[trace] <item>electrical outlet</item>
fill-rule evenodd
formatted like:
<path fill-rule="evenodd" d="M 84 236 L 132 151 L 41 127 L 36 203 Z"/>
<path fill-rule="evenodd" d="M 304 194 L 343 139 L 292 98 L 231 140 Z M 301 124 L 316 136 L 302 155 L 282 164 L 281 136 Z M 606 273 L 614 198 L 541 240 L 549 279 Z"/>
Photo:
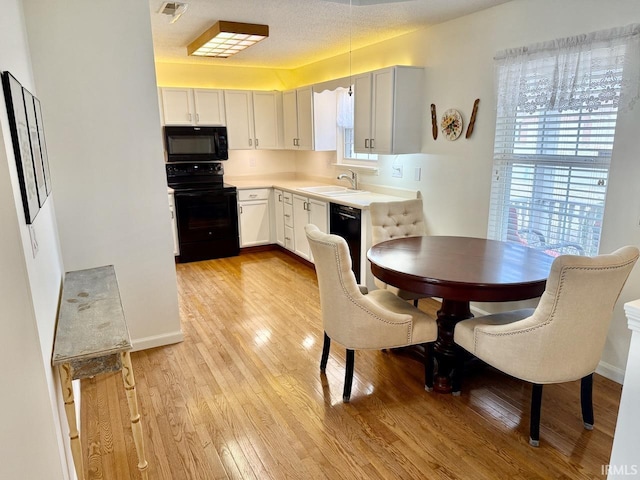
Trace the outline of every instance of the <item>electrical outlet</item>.
<path fill-rule="evenodd" d="M 397 165 L 399 166 L 392 166 L 392 177 L 398 178 L 402 178 L 403 176 L 403 169 L 402 165 Z"/>
<path fill-rule="evenodd" d="M 420 167 L 416 167 L 414 171 L 414 180 L 416 181 L 420 181 L 421 177 L 421 169 Z"/>

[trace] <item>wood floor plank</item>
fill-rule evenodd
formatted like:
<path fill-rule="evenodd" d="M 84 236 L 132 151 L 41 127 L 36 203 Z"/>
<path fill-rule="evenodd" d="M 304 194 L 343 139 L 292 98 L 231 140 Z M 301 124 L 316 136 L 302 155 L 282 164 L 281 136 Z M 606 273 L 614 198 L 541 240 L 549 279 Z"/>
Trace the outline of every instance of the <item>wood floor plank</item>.
<path fill-rule="evenodd" d="M 333 341 L 326 373 L 318 371 L 323 336 L 317 283 L 314 270 L 279 251 L 263 251 L 235 257 L 176 265 L 184 342 L 132 354 L 151 479 L 158 480 L 239 479 L 479 479 L 602 479 L 602 465 L 608 463 L 621 391 L 620 385 L 596 375 L 594 381 L 595 430 L 583 430 L 580 413 L 579 382 L 544 387 L 540 448 L 528 446 L 530 386 L 487 367 L 474 368 L 464 382 L 461 397 L 424 392 L 423 365 L 411 350 L 357 351 L 351 403 L 342 403 L 346 349 Z M 122 380 L 115 374 L 82 380 L 81 429 L 87 479 L 139 479 Z M 420 308 L 434 317 L 440 303 L 433 299 L 421 299 Z"/>

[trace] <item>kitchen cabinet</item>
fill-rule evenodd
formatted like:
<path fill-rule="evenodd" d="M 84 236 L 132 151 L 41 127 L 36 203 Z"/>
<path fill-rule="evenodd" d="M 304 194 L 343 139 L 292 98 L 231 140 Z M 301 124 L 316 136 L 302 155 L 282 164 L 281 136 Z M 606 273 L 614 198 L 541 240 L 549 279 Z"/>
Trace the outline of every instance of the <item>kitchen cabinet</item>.
<path fill-rule="evenodd" d="M 254 145 L 256 149 L 279 149 L 282 145 L 282 93 L 274 91 L 254 91 L 252 95 L 253 100 L 254 118 L 254 128 L 255 138 Z"/>
<path fill-rule="evenodd" d="M 419 153 L 421 149 L 422 130 L 423 82 L 424 73 L 423 68 L 396 66 L 365 73 L 354 77 L 354 148 L 357 153 L 398 154 Z"/>
<path fill-rule="evenodd" d="M 285 227 L 284 212 L 284 198 L 283 191 L 278 189 L 274 189 L 274 210 L 275 240 L 277 244 L 283 247 L 285 246 L 285 236 L 284 231 Z"/>
<path fill-rule="evenodd" d="M 281 147 L 282 137 L 280 126 L 281 122 L 281 93 L 274 91 L 263 91 L 225 90 L 224 94 L 227 116 L 226 120 L 229 142 L 229 149 L 277 149 Z"/>
<path fill-rule="evenodd" d="M 238 190 L 238 202 L 240 241 L 240 247 L 247 247 L 261 245 L 265 245 L 270 243 L 270 210 L 269 205 L 270 189 L 251 189 L 247 190 Z"/>
<path fill-rule="evenodd" d="M 225 90 L 224 95 L 227 114 L 227 123 L 228 145 L 229 149 L 254 149 L 254 124 L 252 100 L 252 91 L 230 90 Z"/>
<path fill-rule="evenodd" d="M 314 150 L 313 123 L 313 88 L 310 86 L 283 92 L 282 96 L 283 108 L 283 118 L 284 148 L 298 150 Z"/>
<path fill-rule="evenodd" d="M 207 89 L 173 88 L 161 88 L 161 95 L 163 119 L 165 125 L 208 125 L 212 126 L 225 125 L 225 107 L 223 90 Z"/>
<path fill-rule="evenodd" d="M 178 233 L 177 222 L 175 206 L 175 201 L 173 192 L 170 192 L 168 195 L 170 218 L 172 226 L 172 231 L 174 251 L 174 256 L 178 256 L 180 252 L 179 247 Z"/>
<path fill-rule="evenodd" d="M 294 194 L 293 197 L 293 220 L 294 252 L 301 257 L 311 261 L 313 261 L 306 235 L 304 228 L 307 224 L 311 223 L 315 225 L 323 232 L 328 233 L 328 203 L 326 202 Z"/>

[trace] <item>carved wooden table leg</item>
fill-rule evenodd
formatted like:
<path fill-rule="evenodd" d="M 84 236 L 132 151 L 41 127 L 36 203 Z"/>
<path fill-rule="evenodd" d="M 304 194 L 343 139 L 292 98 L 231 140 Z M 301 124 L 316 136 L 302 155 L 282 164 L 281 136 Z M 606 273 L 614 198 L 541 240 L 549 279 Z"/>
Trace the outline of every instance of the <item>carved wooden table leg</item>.
<path fill-rule="evenodd" d="M 137 395 L 135 388 L 135 383 L 132 365 L 129 351 L 121 352 L 122 360 L 122 373 L 130 414 L 131 426 L 136 450 L 138 458 L 138 468 L 143 479 L 148 479 L 148 463 L 146 459 L 142 427 L 140 420 L 141 418 L 138 409 Z"/>
<path fill-rule="evenodd" d="M 438 338 L 435 343 L 434 350 L 434 355 L 438 365 L 434 385 L 434 390 L 439 393 L 448 393 L 452 392 L 451 376 L 453 370 L 457 365 L 458 348 L 453 341 L 455 326 L 459 321 L 473 317 L 470 309 L 469 302 L 458 301 L 454 301 L 443 299 L 441 309 L 437 312 L 438 334 Z"/>
<path fill-rule="evenodd" d="M 84 474 L 82 450 L 76 418 L 76 414 L 72 381 L 72 368 L 69 363 L 65 363 L 58 366 L 61 383 L 66 415 L 69 428 L 70 445 L 76 473 L 78 480 L 84 480 Z"/>

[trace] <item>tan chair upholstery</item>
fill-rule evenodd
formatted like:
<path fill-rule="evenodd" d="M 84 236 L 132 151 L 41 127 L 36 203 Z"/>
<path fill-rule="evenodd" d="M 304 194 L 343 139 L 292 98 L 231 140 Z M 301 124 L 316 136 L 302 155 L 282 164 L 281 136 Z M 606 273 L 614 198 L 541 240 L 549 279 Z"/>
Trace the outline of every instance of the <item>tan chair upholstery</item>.
<path fill-rule="evenodd" d="M 639 254 L 637 247 L 627 246 L 612 253 L 593 257 L 562 255 L 554 260 L 545 290 L 536 309 L 520 310 L 474 318 L 458 323 L 455 328 L 454 341 L 472 354 L 492 366 L 510 375 L 534 384 L 532 400 L 530 443 L 536 447 L 539 443 L 539 422 L 542 384 L 567 382 L 582 379 L 582 408 L 585 427 L 589 429 L 594 425 L 591 399 L 592 375 L 600 361 L 615 304 Z"/>
<path fill-rule="evenodd" d="M 414 236 L 421 236 L 426 234 L 426 227 L 424 217 L 422 199 L 413 199 L 404 201 L 380 203 L 376 202 L 370 204 L 370 212 L 372 228 L 372 245 L 395 238 Z M 416 307 L 419 299 L 425 296 L 399 289 L 387 284 L 376 278 L 374 282 L 379 289 L 386 289 L 406 300 L 413 300 Z"/>
<path fill-rule="evenodd" d="M 318 280 L 324 333 L 324 345 L 321 363 L 321 371 L 325 370 L 328 358 L 331 338 L 347 348 L 347 360 L 343 398 L 345 403 L 350 399 L 355 349 L 384 349 L 433 342 L 437 337 L 437 328 L 435 320 L 386 290 L 377 290 L 367 293 L 366 287 L 359 286 L 351 269 L 351 261 L 347 243 L 342 237 L 321 232 L 315 225 L 308 224 L 305 230 L 313 256 Z M 433 383 L 432 343 L 425 346 L 425 389 L 431 390 Z"/>

